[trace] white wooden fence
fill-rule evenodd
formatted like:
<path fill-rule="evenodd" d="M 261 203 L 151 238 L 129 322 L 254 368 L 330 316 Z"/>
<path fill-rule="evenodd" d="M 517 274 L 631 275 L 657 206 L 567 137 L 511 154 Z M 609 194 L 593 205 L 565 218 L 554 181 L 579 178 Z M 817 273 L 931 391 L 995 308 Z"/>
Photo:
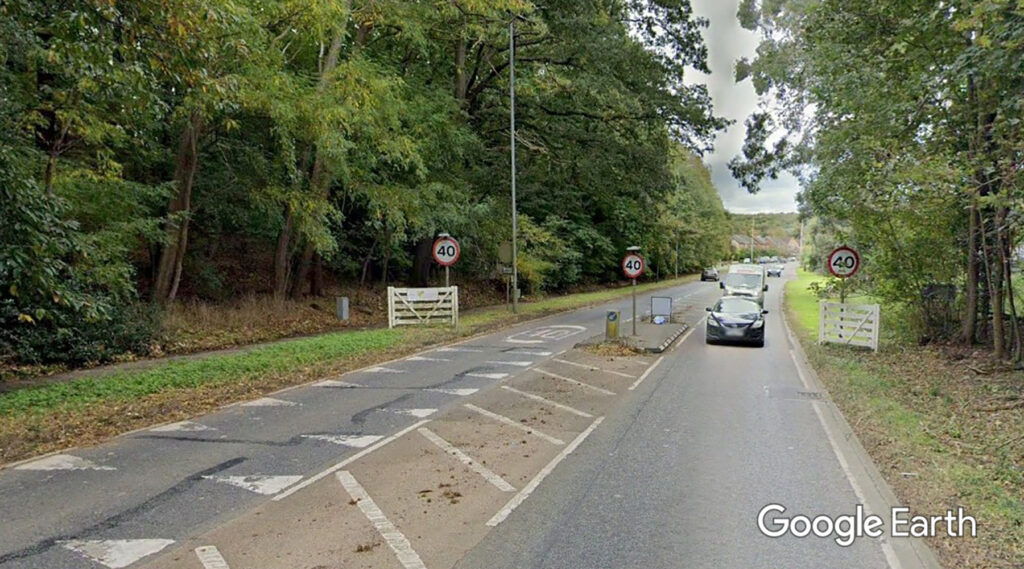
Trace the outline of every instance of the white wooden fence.
<path fill-rule="evenodd" d="M 388 287 L 388 316 L 389 328 L 401 325 L 443 323 L 449 323 L 454 327 L 458 325 L 458 286 L 450 287 L 422 288 L 404 288 Z"/>
<path fill-rule="evenodd" d="M 819 311 L 819 332 L 818 343 L 834 343 L 866 347 L 877 351 L 880 323 L 880 309 L 878 304 L 866 305 L 844 304 L 821 301 Z"/>

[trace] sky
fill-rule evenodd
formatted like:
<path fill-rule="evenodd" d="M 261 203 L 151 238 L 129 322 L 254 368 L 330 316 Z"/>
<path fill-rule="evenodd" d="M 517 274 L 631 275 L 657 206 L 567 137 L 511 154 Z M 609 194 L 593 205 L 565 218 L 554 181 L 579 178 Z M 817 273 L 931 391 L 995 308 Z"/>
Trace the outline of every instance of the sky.
<path fill-rule="evenodd" d="M 715 114 L 735 122 L 715 139 L 715 151 L 703 157 L 711 168 L 713 180 L 727 210 L 734 213 L 779 212 L 793 212 L 798 208 L 794 197 L 800 186 L 795 178 L 787 174 L 776 180 L 766 180 L 757 194 L 750 194 L 732 176 L 727 166 L 728 161 L 740 154 L 745 134 L 744 119 L 757 108 L 757 96 L 749 79 L 738 84 L 733 81 L 734 64 L 741 57 L 753 58 L 758 42 L 758 34 L 742 29 L 735 16 L 740 0 L 691 0 L 695 15 L 710 20 L 710 26 L 704 30 L 705 41 L 708 47 L 710 76 L 693 70 L 690 78 L 691 82 L 706 84 L 713 100 Z"/>

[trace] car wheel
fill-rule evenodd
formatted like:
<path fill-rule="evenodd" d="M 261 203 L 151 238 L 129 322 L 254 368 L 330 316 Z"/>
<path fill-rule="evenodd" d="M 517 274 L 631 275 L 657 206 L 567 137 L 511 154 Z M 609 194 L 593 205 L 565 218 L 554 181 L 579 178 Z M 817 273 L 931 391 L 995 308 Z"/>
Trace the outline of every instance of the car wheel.
<path fill-rule="evenodd" d="M 759 348 L 763 348 L 765 344 L 764 340 L 763 339 L 753 344 L 754 346 Z"/>

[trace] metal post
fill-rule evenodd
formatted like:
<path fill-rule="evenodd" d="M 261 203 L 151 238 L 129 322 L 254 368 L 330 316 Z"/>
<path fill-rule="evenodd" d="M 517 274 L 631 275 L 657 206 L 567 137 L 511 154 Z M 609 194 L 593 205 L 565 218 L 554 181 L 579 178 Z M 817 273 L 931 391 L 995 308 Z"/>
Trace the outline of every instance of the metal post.
<path fill-rule="evenodd" d="M 450 276 L 449 272 L 450 268 L 449 266 L 445 266 L 445 286 L 446 288 L 450 287 Z"/>
<path fill-rule="evenodd" d="M 510 22 L 509 29 L 510 91 L 510 139 L 511 161 L 511 187 L 512 221 L 512 304 L 514 314 L 518 314 L 518 278 L 517 255 L 517 231 L 518 227 L 517 218 L 516 191 L 516 137 L 515 114 L 515 19 Z"/>
<path fill-rule="evenodd" d="M 679 275 L 678 269 L 679 253 L 679 242 L 677 237 L 675 248 L 675 268 L 674 272 L 675 274 L 675 278 L 678 279 Z"/>
<path fill-rule="evenodd" d="M 632 321 L 632 335 L 635 337 L 637 334 L 636 328 L 637 324 L 637 306 L 636 293 L 637 279 L 633 278 L 632 281 L 632 312 L 633 316 Z"/>
<path fill-rule="evenodd" d="M 754 220 L 752 217 L 751 221 L 750 240 L 750 259 L 751 263 L 757 262 L 754 259 Z"/>

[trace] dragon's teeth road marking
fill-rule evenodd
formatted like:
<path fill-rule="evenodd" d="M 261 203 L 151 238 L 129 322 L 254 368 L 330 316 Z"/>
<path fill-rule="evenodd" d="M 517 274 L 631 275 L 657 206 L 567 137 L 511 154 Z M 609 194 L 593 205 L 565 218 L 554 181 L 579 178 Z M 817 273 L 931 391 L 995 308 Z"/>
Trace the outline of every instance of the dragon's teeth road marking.
<path fill-rule="evenodd" d="M 527 499 L 530 495 L 564 458 L 570 454 L 600 425 L 604 418 L 603 416 L 597 418 L 588 428 L 579 435 L 536 475 L 532 480 L 486 523 L 487 526 L 495 527 L 507 518 L 521 503 Z"/>
<path fill-rule="evenodd" d="M 241 406 L 248 407 L 261 407 L 284 406 L 291 406 L 302 405 L 299 403 L 267 397 L 258 399 L 242 403 Z"/>
<path fill-rule="evenodd" d="M 486 379 L 498 380 L 503 379 L 510 375 L 506 373 L 491 373 L 471 372 L 464 375 L 470 377 Z"/>
<path fill-rule="evenodd" d="M 550 351 L 536 350 L 525 348 L 515 348 L 507 353 L 512 354 L 526 355 L 545 356 L 550 356 L 554 353 Z"/>
<path fill-rule="evenodd" d="M 460 396 L 467 396 L 475 393 L 480 390 L 476 388 L 429 388 L 425 390 L 428 391 L 441 393 Z"/>
<path fill-rule="evenodd" d="M 412 356 L 405 359 L 408 361 L 414 361 L 437 362 L 451 362 L 452 360 L 448 358 L 438 358 L 423 356 Z"/>
<path fill-rule="evenodd" d="M 406 537 L 384 514 L 350 472 L 344 470 L 336 473 L 336 477 L 367 518 L 397 556 L 398 560 L 405 569 L 426 569 L 425 565 Z"/>
<path fill-rule="evenodd" d="M 535 429 L 506 417 L 471 404 L 465 404 L 465 407 L 484 416 L 520 430 L 556 445 L 563 445 L 564 441 L 546 434 Z"/>
<path fill-rule="evenodd" d="M 91 470 L 112 471 L 117 468 L 106 466 L 101 466 L 91 461 L 75 456 L 63 454 L 56 454 L 14 467 L 18 470 L 36 470 L 41 471 L 64 470 Z"/>
<path fill-rule="evenodd" d="M 205 569 L 231 569 L 223 557 L 215 546 L 201 546 L 194 550 L 199 560 Z"/>
<path fill-rule="evenodd" d="M 527 367 L 531 366 L 535 362 L 529 361 L 487 361 L 484 363 L 495 365 L 503 365 L 523 367 Z"/>
<path fill-rule="evenodd" d="M 312 384 L 317 387 L 338 388 L 359 388 L 364 386 L 358 384 L 337 380 L 325 380 Z"/>
<path fill-rule="evenodd" d="M 361 370 L 359 373 L 406 373 L 405 370 L 396 369 L 383 366 L 376 366 Z"/>
<path fill-rule="evenodd" d="M 297 475 L 293 476 L 281 476 L 254 475 L 250 476 L 205 476 L 202 478 L 214 481 L 229 484 L 262 495 L 274 495 L 302 479 L 302 476 Z"/>
<path fill-rule="evenodd" d="M 183 421 L 179 422 L 152 428 L 150 431 L 155 432 L 197 432 L 215 430 L 215 428 L 191 421 Z"/>
<path fill-rule="evenodd" d="M 303 435 L 301 437 L 325 441 L 335 444 L 347 446 L 355 448 L 364 448 L 374 443 L 383 438 L 383 436 L 373 435 Z"/>
<path fill-rule="evenodd" d="M 570 378 L 556 374 L 541 368 L 533 368 L 538 372 L 551 377 L 582 387 L 586 388 L 605 395 L 615 395 L 615 393 L 611 391 L 595 386 Z"/>
<path fill-rule="evenodd" d="M 616 371 L 603 369 L 595 366 L 583 364 L 559 358 L 553 358 L 552 361 L 592 371 L 597 371 L 636 380 L 636 376 Z"/>
<path fill-rule="evenodd" d="M 167 539 L 133 539 L 131 540 L 74 540 L 62 542 L 63 547 L 86 557 L 111 569 L 122 569 L 143 558 L 158 552 L 175 542 Z"/>
<path fill-rule="evenodd" d="M 450 347 L 444 347 L 438 348 L 434 351 L 441 352 L 464 353 L 479 353 L 485 350 L 475 348 L 463 347 L 458 347 L 452 346 Z"/>
<path fill-rule="evenodd" d="M 519 395 L 566 411 L 585 418 L 592 418 L 593 415 L 574 408 L 534 394 L 518 390 L 508 386 L 502 386 L 502 388 L 508 391 Z"/>
<path fill-rule="evenodd" d="M 440 448 L 445 452 L 454 456 L 469 468 L 480 475 L 486 480 L 500 490 L 506 492 L 514 492 L 515 488 L 498 475 L 472 458 L 432 431 L 422 426 L 418 431 L 431 442 Z"/>
<path fill-rule="evenodd" d="M 384 409 L 387 411 L 399 414 L 411 416 L 422 419 L 431 415 L 437 412 L 437 409 L 429 408 L 415 408 L 411 409 Z"/>

